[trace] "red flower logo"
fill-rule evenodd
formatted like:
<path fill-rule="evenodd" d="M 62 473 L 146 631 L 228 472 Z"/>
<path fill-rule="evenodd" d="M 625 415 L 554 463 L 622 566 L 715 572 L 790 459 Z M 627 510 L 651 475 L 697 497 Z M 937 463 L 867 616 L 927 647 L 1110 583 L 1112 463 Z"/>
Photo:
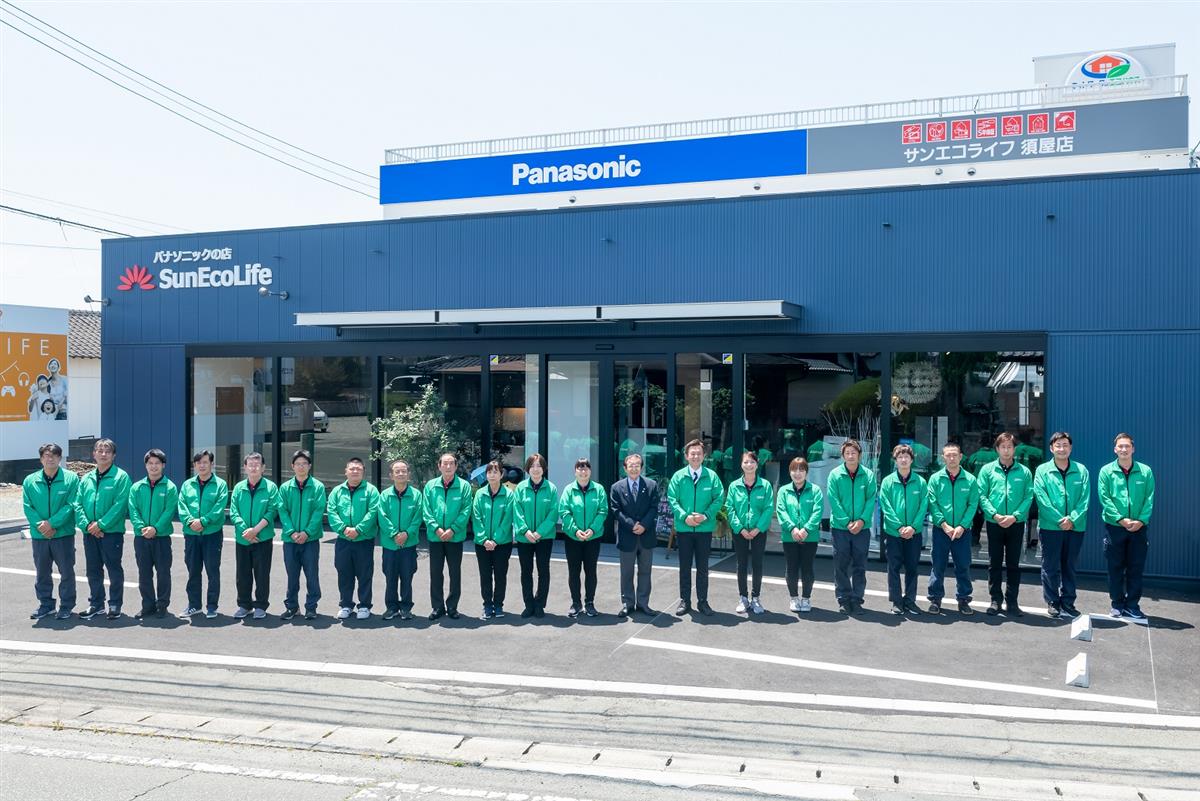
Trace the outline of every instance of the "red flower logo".
<path fill-rule="evenodd" d="M 118 288 L 119 291 L 128 291 L 136 287 L 145 290 L 152 290 L 156 288 L 153 282 L 153 275 L 144 267 L 135 265 L 126 269 L 124 275 L 120 277 L 120 282 Z"/>

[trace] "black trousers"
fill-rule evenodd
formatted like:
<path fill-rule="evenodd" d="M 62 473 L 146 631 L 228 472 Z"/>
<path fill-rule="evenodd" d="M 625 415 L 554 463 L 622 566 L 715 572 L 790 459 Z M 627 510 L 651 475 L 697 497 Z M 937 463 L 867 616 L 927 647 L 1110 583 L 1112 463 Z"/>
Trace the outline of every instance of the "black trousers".
<path fill-rule="evenodd" d="M 483 545 L 476 543 L 475 550 L 479 573 L 482 601 L 485 606 L 503 606 L 506 596 L 507 575 L 509 563 L 513 548 L 512 543 L 498 544 L 489 552 Z"/>
<path fill-rule="evenodd" d="M 586 541 L 579 541 L 568 537 L 563 540 L 568 567 L 568 586 L 574 606 L 581 606 L 581 569 L 584 576 L 582 591 L 583 603 L 594 603 L 597 580 L 597 566 L 601 543 L 599 537 Z"/>
<path fill-rule="evenodd" d="M 161 535 L 148 539 L 139 535 L 134 536 L 134 550 L 138 573 L 138 580 L 141 599 L 141 611 L 148 612 L 168 609 L 172 587 L 171 574 L 173 553 L 170 535 Z"/>
<path fill-rule="evenodd" d="M 353 609 L 355 605 L 353 600 L 357 584 L 358 607 L 371 609 L 373 596 L 374 552 L 374 539 L 364 539 L 350 540 L 340 537 L 335 541 L 334 560 L 338 581 L 340 608 Z"/>
<path fill-rule="evenodd" d="M 814 582 L 814 560 L 819 542 L 782 542 L 786 563 L 785 579 L 790 597 L 800 596 L 806 598 L 810 598 Z M 799 583 L 801 592 L 797 592 Z"/>
<path fill-rule="evenodd" d="M 997 604 L 1002 603 L 1017 605 L 1021 579 L 1020 572 L 1020 558 L 1025 541 L 1025 523 L 1015 523 L 1006 529 L 993 522 L 987 522 L 986 527 L 988 538 L 989 570 L 989 594 L 992 601 Z"/>
<path fill-rule="evenodd" d="M 76 555 L 75 536 L 65 536 L 48 539 L 31 539 L 33 559 L 35 567 L 35 591 L 39 604 L 39 611 L 53 610 L 54 606 L 52 566 L 59 571 L 59 609 L 72 611 L 77 601 L 76 579 L 74 570 Z"/>
<path fill-rule="evenodd" d="M 547 601 L 550 581 L 550 565 L 554 544 L 554 539 L 543 539 L 533 544 L 517 542 L 516 546 L 520 565 L 520 575 L 524 604 L 528 609 L 544 608 Z M 534 574 L 535 566 L 537 575 L 536 590 L 534 584 Z"/>
<path fill-rule="evenodd" d="M 1148 551 L 1148 525 L 1135 532 L 1129 532 L 1123 526 L 1106 524 L 1106 534 L 1104 540 L 1104 550 L 1108 566 L 1110 600 L 1113 607 L 1120 609 L 1139 605 L 1143 587 L 1143 573 Z"/>
<path fill-rule="evenodd" d="M 235 551 L 237 606 L 244 609 L 267 609 L 269 604 L 270 572 L 274 546 L 270 539 L 253 544 L 236 544 Z"/>
<path fill-rule="evenodd" d="M 893 603 L 915 603 L 918 581 L 919 559 L 923 544 L 923 535 L 919 533 L 906 540 L 898 536 L 884 535 L 884 543 L 888 566 L 887 576 L 888 580 L 889 600 Z M 903 587 L 900 579 L 903 570 Z"/>
<path fill-rule="evenodd" d="M 390 611 L 406 610 L 411 611 L 413 607 L 412 589 L 413 577 L 417 571 L 418 564 L 416 546 L 394 549 L 382 548 L 382 568 L 385 580 L 385 606 Z"/>
<path fill-rule="evenodd" d="M 123 603 L 124 579 L 124 571 L 122 562 L 125 532 L 105 532 L 98 538 L 84 531 L 83 542 L 86 566 L 86 573 L 89 586 L 89 606 L 98 609 L 105 608 L 105 597 L 104 574 L 107 570 L 109 581 L 108 596 L 111 606 L 120 609 Z"/>
<path fill-rule="evenodd" d="M 207 609 L 215 611 L 218 606 L 221 583 L 220 575 L 223 534 L 219 531 L 209 534 L 184 534 L 184 560 L 188 575 L 186 586 L 189 607 L 199 610 L 203 577 L 207 574 L 208 584 L 206 599 Z"/>
<path fill-rule="evenodd" d="M 732 538 L 737 561 L 737 576 L 739 596 L 759 596 L 761 592 L 765 549 L 767 536 L 765 532 L 761 532 L 751 540 L 747 540 L 739 533 L 732 534 Z M 748 568 L 752 570 L 752 592 L 747 592 L 747 580 Z"/>
<path fill-rule="evenodd" d="M 463 542 L 442 542 L 435 537 L 429 543 L 430 575 L 430 590 L 431 606 L 434 611 L 457 611 L 461 593 L 461 566 L 463 551 Z M 445 572 L 449 572 L 449 594 L 445 594 Z"/>
<path fill-rule="evenodd" d="M 711 550 L 712 532 L 677 532 L 676 538 L 679 557 L 679 587 L 681 600 L 690 603 L 692 584 L 692 566 L 694 561 L 696 575 L 695 579 L 697 602 L 708 602 L 709 557 Z"/>

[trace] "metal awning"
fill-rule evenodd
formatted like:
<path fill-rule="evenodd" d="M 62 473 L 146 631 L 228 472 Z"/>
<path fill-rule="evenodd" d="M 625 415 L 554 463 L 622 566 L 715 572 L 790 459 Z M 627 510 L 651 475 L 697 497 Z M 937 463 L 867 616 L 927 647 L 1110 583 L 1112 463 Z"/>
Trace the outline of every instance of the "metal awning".
<path fill-rule="evenodd" d="M 802 306 L 781 300 L 702 303 L 632 304 L 609 305 L 392 311 L 305 312 L 296 313 L 295 325 L 344 328 L 355 327 L 388 327 L 460 324 L 471 325 L 518 325 L 522 324 L 704 320 L 718 319 L 723 320 L 799 319 Z"/>

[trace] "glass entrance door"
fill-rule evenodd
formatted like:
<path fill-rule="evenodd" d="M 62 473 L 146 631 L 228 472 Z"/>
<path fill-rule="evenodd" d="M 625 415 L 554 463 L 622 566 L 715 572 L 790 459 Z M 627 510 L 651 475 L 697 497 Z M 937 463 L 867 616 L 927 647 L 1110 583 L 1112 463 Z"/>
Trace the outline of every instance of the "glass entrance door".
<path fill-rule="evenodd" d="M 589 458 L 596 481 L 604 482 L 605 474 L 600 458 L 602 437 L 600 407 L 601 360 L 591 359 L 549 358 L 547 373 L 547 411 L 548 433 L 546 451 L 550 479 L 560 491 L 574 480 L 574 465 L 579 458 Z"/>

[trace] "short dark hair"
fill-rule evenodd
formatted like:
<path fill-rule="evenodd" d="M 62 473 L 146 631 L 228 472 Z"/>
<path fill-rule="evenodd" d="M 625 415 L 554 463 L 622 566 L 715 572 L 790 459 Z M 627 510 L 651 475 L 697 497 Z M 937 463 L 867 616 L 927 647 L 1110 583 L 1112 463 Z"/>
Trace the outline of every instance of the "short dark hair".
<path fill-rule="evenodd" d="M 807 472 L 809 469 L 808 461 L 803 457 L 795 457 L 790 462 L 788 467 L 789 473 L 793 470 L 800 468 Z"/>
<path fill-rule="evenodd" d="M 1012 433 L 1005 431 L 998 434 L 995 438 L 993 445 L 994 448 L 998 448 L 1002 444 L 1006 442 L 1011 443 L 1015 445 L 1015 437 Z"/>
<path fill-rule="evenodd" d="M 548 469 L 546 459 L 541 453 L 534 453 L 527 458 L 525 464 L 526 474 L 534 464 L 539 464 L 545 473 Z"/>
<path fill-rule="evenodd" d="M 1068 443 L 1073 445 L 1073 441 L 1070 434 L 1064 431 L 1059 431 L 1052 434 L 1049 441 L 1049 445 L 1053 446 L 1058 440 L 1065 439 Z"/>
<path fill-rule="evenodd" d="M 144 464 L 149 462 L 151 458 L 157 459 L 161 463 L 165 465 L 167 460 L 165 452 L 163 450 L 156 448 L 152 448 L 145 453 L 144 460 Z"/>
<path fill-rule="evenodd" d="M 485 467 L 485 474 L 495 471 L 501 473 L 502 477 L 503 477 L 504 470 L 502 464 L 497 460 L 490 460 Z"/>
<path fill-rule="evenodd" d="M 901 443 L 894 447 L 891 454 L 893 461 L 898 455 L 907 454 L 910 458 L 915 459 L 915 453 L 912 447 L 907 444 Z"/>
<path fill-rule="evenodd" d="M 1129 434 L 1125 432 L 1122 432 L 1117 434 L 1113 441 L 1114 447 L 1120 439 L 1128 439 L 1133 446 L 1134 442 L 1134 438 Z"/>
<path fill-rule="evenodd" d="M 943 444 L 941 450 L 944 452 L 946 448 L 953 448 L 957 449 L 961 454 L 963 451 L 962 445 L 958 441 L 954 440 L 949 440 Z"/>
<path fill-rule="evenodd" d="M 256 459 L 261 463 L 265 464 L 265 460 L 263 456 L 260 452 L 255 451 L 248 454 L 244 457 L 242 463 L 244 467 L 250 460 Z"/>
<path fill-rule="evenodd" d="M 294 465 L 297 460 L 303 458 L 311 465 L 313 461 L 311 453 L 307 450 L 303 449 L 298 449 L 293 453 L 290 463 Z"/>
<path fill-rule="evenodd" d="M 702 451 L 706 451 L 707 449 L 703 441 L 697 437 L 688 442 L 684 447 L 684 452 L 685 456 L 693 447 L 700 447 Z"/>
<path fill-rule="evenodd" d="M 854 439 L 848 439 L 843 442 L 839 451 L 839 454 L 843 456 L 847 448 L 850 448 L 855 450 L 860 457 L 862 453 L 862 448 L 859 442 Z"/>
<path fill-rule="evenodd" d="M 211 464 L 215 462 L 215 455 L 211 450 L 204 449 L 194 453 L 191 458 L 192 463 L 194 464 L 207 457 Z"/>
<path fill-rule="evenodd" d="M 102 446 L 103 446 L 112 451 L 115 456 L 117 451 L 115 443 L 112 439 L 104 438 L 100 438 L 95 441 L 93 445 L 93 453 Z"/>
<path fill-rule="evenodd" d="M 631 458 L 636 458 L 640 462 L 644 464 L 644 459 L 641 453 L 637 452 L 630 452 L 625 456 L 623 460 L 623 464 L 627 465 Z"/>
<path fill-rule="evenodd" d="M 584 468 L 591 469 L 592 466 L 589 458 L 585 457 L 580 457 L 575 461 L 574 469 L 577 470 Z"/>
<path fill-rule="evenodd" d="M 365 466 L 364 462 L 361 458 L 357 457 L 351 457 L 346 460 L 346 465 L 354 464 L 356 463 L 361 466 Z"/>
<path fill-rule="evenodd" d="M 742 461 L 748 457 L 752 459 L 756 464 L 759 464 L 760 460 L 758 455 L 755 451 L 749 450 L 744 451 L 742 457 Z"/>
<path fill-rule="evenodd" d="M 40 446 L 38 452 L 40 459 L 47 451 L 53 455 L 61 458 L 63 452 L 61 446 L 55 443 L 47 443 Z"/>
<path fill-rule="evenodd" d="M 455 453 L 447 451 L 439 455 L 438 462 L 439 465 L 446 457 L 450 457 L 450 458 L 457 466 L 458 459 Z"/>

